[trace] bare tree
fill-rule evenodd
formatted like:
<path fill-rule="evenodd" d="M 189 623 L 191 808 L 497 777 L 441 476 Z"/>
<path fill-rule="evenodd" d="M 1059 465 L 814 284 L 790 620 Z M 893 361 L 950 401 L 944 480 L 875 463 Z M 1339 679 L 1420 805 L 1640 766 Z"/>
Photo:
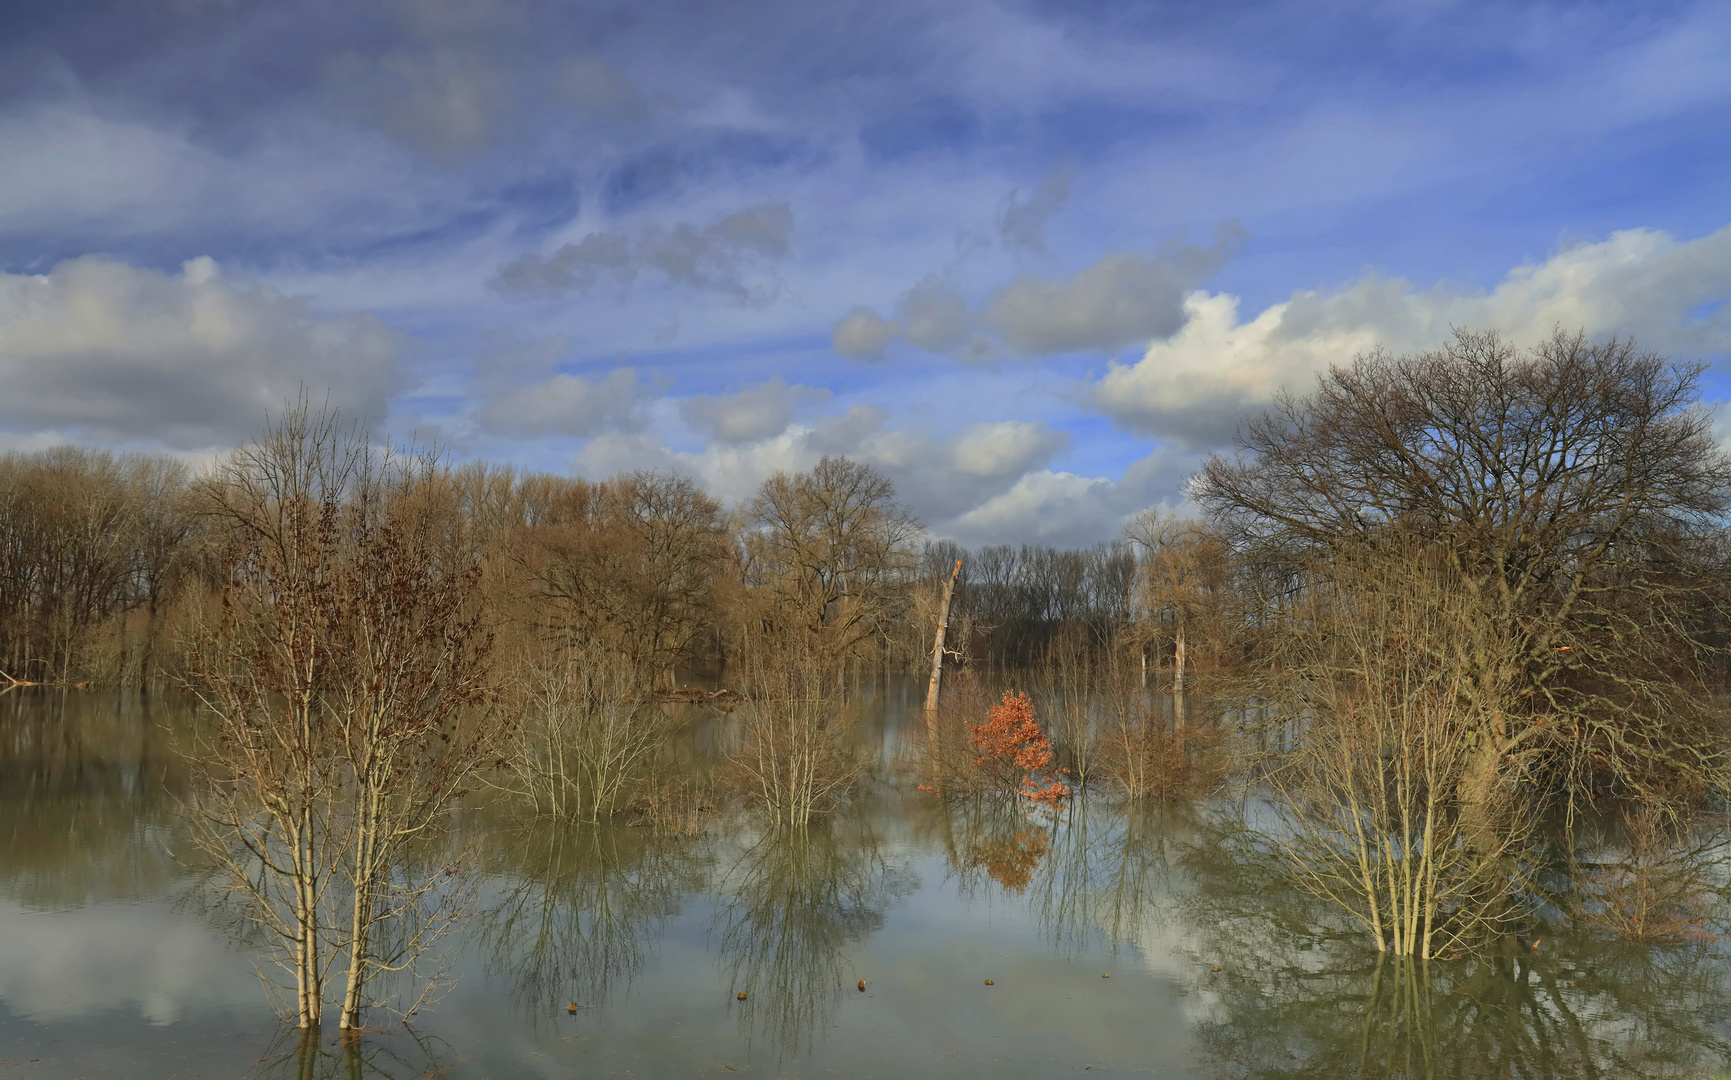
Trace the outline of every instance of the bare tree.
<path fill-rule="evenodd" d="M 1182 737 L 1187 721 L 1187 706 L 1194 677 L 1193 654 L 1200 634 L 1219 613 L 1227 575 L 1225 552 L 1219 536 L 1202 523 L 1153 508 L 1138 515 L 1124 531 L 1142 553 L 1138 585 L 1138 605 L 1149 619 L 1141 627 L 1145 641 L 1159 650 L 1167 638 L 1171 644 L 1171 678 L 1169 686 L 1173 702 L 1173 728 Z"/>
<path fill-rule="evenodd" d="M 1239 459 L 1210 459 L 1193 491 L 1263 577 L 1294 584 L 1313 560 L 1386 545 L 1390 536 L 1426 535 L 1446 557 L 1459 588 L 1470 594 L 1485 637 L 1508 642 L 1510 654 L 1477 662 L 1463 676 L 1480 723 L 1474 755 L 1457 780 L 1466 803 L 1486 806 L 1521 775 L 1544 781 L 1522 790 L 1560 792 L 1570 808 L 1598 792 L 1725 791 L 1728 761 L 1709 690 L 1722 680 L 1723 665 L 1714 648 L 1725 613 L 1723 527 L 1731 502 L 1731 458 L 1718 449 L 1698 389 L 1699 367 L 1677 366 L 1620 338 L 1594 342 L 1560 331 L 1531 350 L 1518 350 L 1492 333 L 1461 332 L 1436 352 L 1394 358 L 1377 351 L 1328 372 L 1309 397 L 1282 396 L 1272 411 L 1241 428 Z"/>
<path fill-rule="evenodd" d="M 1486 926 L 1519 911 L 1510 903 L 1512 855 L 1521 850 L 1528 822 L 1516 806 L 1498 807 L 1494 833 L 1463 811 L 1455 786 L 1474 753 L 1485 704 L 1470 687 L 1484 656 L 1506 649 L 1475 611 L 1478 602 L 1432 552 L 1415 544 L 1404 551 L 1318 575 L 1289 612 L 1257 681 L 1263 722 L 1280 733 L 1266 773 L 1282 823 L 1272 835 L 1300 885 L 1358 919 L 1380 950 L 1423 959 L 1470 940 Z"/>
<path fill-rule="evenodd" d="M 831 813 L 847 799 L 865 766 L 851 741 L 858 706 L 840 701 L 831 664 L 810 645 L 785 656 L 759 656 L 745 676 L 748 700 L 738 711 L 737 744 L 728 757 L 735 785 L 779 828 L 805 829 L 814 818 Z"/>
<path fill-rule="evenodd" d="M 827 656 L 839 662 L 882 633 L 899 606 L 902 581 L 912 567 L 921 524 L 895 500 L 894 485 L 875 468 L 846 458 L 824 457 L 810 473 L 777 474 L 765 482 L 746 510 L 748 582 L 774 596 L 774 606 L 763 613 L 771 626 L 808 637 Z"/>
<path fill-rule="evenodd" d="M 640 471 L 586 490 L 578 516 L 538 529 L 535 539 L 539 555 L 537 581 L 559 615 L 554 631 L 570 640 L 602 642 L 627 657 L 633 670 L 646 687 L 666 682 L 675 665 L 690 658 L 703 633 L 715 624 L 716 590 L 728 567 L 731 539 L 718 502 L 685 478 Z"/>
<path fill-rule="evenodd" d="M 432 837 L 453 800 L 508 727 L 482 722 L 488 639 L 474 602 L 475 566 L 441 561 L 440 520 L 427 512 L 427 488 L 436 471 L 427 459 L 380 456 L 361 433 L 300 404 L 253 445 L 236 452 L 202 485 L 208 513 L 226 530 L 231 571 L 219 622 L 205 628 L 193 647 L 189 682 L 213 714 L 210 734 L 191 756 L 201 782 L 195 803 L 205 845 L 254 920 L 274 937 L 294 981 L 294 1017 L 303 1029 L 320 1025 L 331 966 L 341 956 L 346 976 L 339 1025 L 357 1027 L 368 983 L 381 973 L 409 968 L 445 925 L 441 881 L 413 873 L 408 845 Z"/>
<path fill-rule="evenodd" d="M 632 667 L 630 658 L 597 642 L 586 644 L 558 644 L 530 651 L 510 702 L 521 718 L 521 732 L 513 754 L 508 757 L 504 787 L 527 801 L 537 814 L 595 822 L 619 812 L 646 777 L 676 726 L 664 706 L 650 699 Z"/>

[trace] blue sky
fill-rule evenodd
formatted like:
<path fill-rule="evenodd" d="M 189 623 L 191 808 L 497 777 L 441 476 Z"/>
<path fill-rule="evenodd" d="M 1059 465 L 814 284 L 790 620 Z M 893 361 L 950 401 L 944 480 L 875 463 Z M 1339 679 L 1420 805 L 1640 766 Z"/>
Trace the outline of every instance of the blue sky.
<path fill-rule="evenodd" d="M 1455 326 L 1494 327 L 1523 342 L 1561 326 L 1635 335 L 1654 350 L 1711 364 L 1710 395 L 1724 397 L 1731 350 L 1731 9 L 1722 4 L 1318 3 L 579 3 L 532 0 L 121 0 L 108 4 L 12 0 L 0 17 L 0 448 L 72 441 L 207 456 L 244 439 L 301 386 L 397 436 L 439 441 L 451 453 L 597 477 L 636 467 L 685 471 L 728 500 L 746 497 L 766 475 L 843 452 L 881 466 L 934 532 L 966 543 L 1109 539 L 1136 509 L 1180 500 L 1185 477 L 1273 394 L 1379 343 L 1399 352 L 1433 347 Z"/>

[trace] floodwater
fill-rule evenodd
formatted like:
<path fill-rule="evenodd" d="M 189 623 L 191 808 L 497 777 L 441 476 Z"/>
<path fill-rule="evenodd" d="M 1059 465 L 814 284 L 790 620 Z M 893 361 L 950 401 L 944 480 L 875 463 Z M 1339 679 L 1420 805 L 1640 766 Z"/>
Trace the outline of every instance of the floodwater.
<path fill-rule="evenodd" d="M 43 1077 L 1062 1077 L 1707 1077 L 1731 1072 L 1731 967 L 1718 942 L 1648 949 L 1547 929 L 1539 942 L 1514 936 L 1492 957 L 1402 965 L 1383 961 L 1262 865 L 1232 855 L 1229 806 L 1131 808 L 1094 793 L 1057 815 L 935 800 L 894 770 L 899 730 L 913 719 L 905 689 L 891 687 L 859 734 L 881 766 L 850 810 L 801 837 L 764 837 L 745 816 L 714 814 L 701 836 L 667 839 L 640 828 L 526 827 L 475 808 L 457 816 L 454 841 L 473 845 L 474 911 L 446 941 L 449 990 L 406 1023 L 383 1013 L 360 1044 L 303 1046 L 272 1014 L 254 955 L 187 864 L 175 802 L 184 779 L 172 743 L 193 719 L 176 700 L 81 692 L 0 694 L 0 1080 Z"/>

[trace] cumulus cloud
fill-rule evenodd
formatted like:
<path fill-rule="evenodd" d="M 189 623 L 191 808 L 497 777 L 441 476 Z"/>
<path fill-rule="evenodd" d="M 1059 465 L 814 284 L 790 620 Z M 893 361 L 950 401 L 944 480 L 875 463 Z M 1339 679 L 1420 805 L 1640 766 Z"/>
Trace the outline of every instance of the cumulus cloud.
<path fill-rule="evenodd" d="M 900 299 L 895 318 L 885 318 L 866 306 L 853 309 L 832 327 L 832 346 L 839 355 L 868 360 L 879 359 L 891 342 L 899 340 L 926 351 L 978 358 L 991 350 L 983 331 L 1013 353 L 1031 355 L 1084 351 L 1114 352 L 1132 344 L 1169 336 L 1186 324 L 1185 295 L 1232 258 L 1249 234 L 1234 220 L 1217 228 L 1214 246 L 1176 245 L 1160 255 L 1121 252 L 1109 254 L 1068 279 L 1051 279 L 1024 274 L 994 291 L 981 311 L 970 314 L 966 300 L 951 282 L 930 274 Z M 1033 223 L 1024 215 L 1015 226 L 1025 232 Z"/>
<path fill-rule="evenodd" d="M 828 391 L 789 383 L 777 376 L 759 385 L 745 388 L 732 395 L 694 395 L 685 399 L 680 406 L 681 416 L 695 429 L 723 443 L 753 442 L 781 434 L 793 420 L 796 409 L 802 403 L 825 400 L 831 395 Z"/>
<path fill-rule="evenodd" d="M 521 437 L 556 435 L 586 437 L 610 430 L 632 431 L 641 428 L 647 419 L 647 407 L 665 392 L 665 385 L 657 380 L 641 378 L 632 368 L 618 368 L 597 381 L 562 372 L 533 383 L 502 386 L 489 396 L 479 412 L 481 427 L 492 434 Z"/>
<path fill-rule="evenodd" d="M 855 308 L 842 317 L 832 329 L 832 347 L 839 355 L 862 360 L 880 360 L 888 345 L 901 336 L 901 327 L 895 322 L 879 315 L 868 307 L 861 306 Z"/>
<path fill-rule="evenodd" d="M 1091 404 L 1129 430 L 1205 447 L 1223 444 L 1242 415 L 1266 405 L 1279 389 L 1306 390 L 1320 371 L 1380 345 L 1396 353 L 1434 348 L 1456 327 L 1495 329 L 1519 344 L 1535 343 L 1557 326 L 1594 333 L 1633 334 L 1646 346 L 1681 357 L 1701 359 L 1731 350 L 1731 226 L 1690 242 L 1653 230 L 1620 231 L 1602 242 L 1577 244 L 1540 263 L 1517 266 L 1491 291 L 1462 291 L 1441 285 L 1424 291 L 1398 279 L 1370 276 L 1331 292 L 1302 291 L 1242 322 L 1236 296 L 1195 292 L 1186 299 L 1184 328 L 1167 340 L 1153 342 L 1138 362 L 1114 365 L 1090 390 Z"/>
<path fill-rule="evenodd" d="M 789 254 L 794 217 L 787 203 L 767 202 L 728 214 L 703 226 L 681 221 L 670 227 L 652 226 L 633 234 L 620 231 L 593 232 L 546 255 L 529 253 L 503 267 L 496 282 L 504 291 L 518 293 L 583 293 L 605 284 L 625 286 L 651 270 L 670 282 L 748 305 L 766 303 L 780 291 L 779 280 L 763 274 L 769 264 Z"/>
<path fill-rule="evenodd" d="M 86 257 L 60 263 L 44 276 L 0 274 L 0 423 L 24 431 L 71 428 L 98 439 L 149 439 L 179 450 L 237 443 L 256 433 L 266 416 L 306 389 L 365 422 L 380 420 L 397 381 L 397 342 L 391 331 L 371 316 L 315 317 L 301 301 L 266 288 L 234 283 L 209 257 L 189 260 L 177 276 L 102 258 Z"/>
<path fill-rule="evenodd" d="M 1179 502 L 1182 483 L 1199 465 L 1198 459 L 1164 447 L 1131 464 L 1118 480 L 1047 469 L 1030 470 L 1007 490 L 959 513 L 944 526 L 947 536 L 969 545 L 1009 542 L 1043 543 L 1058 546 L 1082 546 L 1120 537 L 1125 523 L 1141 510 L 1157 504 L 1172 505 Z"/>
<path fill-rule="evenodd" d="M 924 278 L 901 297 L 895 319 L 886 319 L 868 308 L 856 308 L 841 319 L 832 330 L 832 346 L 838 354 L 857 359 L 878 360 L 891 341 L 900 340 L 929 352 L 954 353 L 970 343 L 974 334 L 966 300 L 954 286 L 934 273 Z"/>
<path fill-rule="evenodd" d="M 981 322 L 996 332 L 1008 347 L 1025 355 L 1095 350 L 1111 352 L 1140 341 L 1168 337 L 1185 324 L 1184 298 L 1197 285 L 1226 263 L 1249 236 L 1235 220 L 1219 227 L 1212 249 L 1183 244 L 1157 258 L 1135 253 L 1112 253 L 1067 280 L 1048 280 L 1024 274 L 995 293 L 981 315 Z"/>
<path fill-rule="evenodd" d="M 765 479 L 779 471 L 804 471 L 825 455 L 845 455 L 880 468 L 896 482 L 899 497 L 921 518 L 938 526 L 1009 491 L 1032 471 L 1043 470 L 1069 443 L 1069 435 L 1040 421 L 1008 420 L 973 424 L 943 436 L 916 429 L 891 427 L 885 410 L 857 403 L 843 413 L 804 424 L 787 424 L 774 434 L 754 441 L 716 439 L 697 452 L 674 451 L 646 432 L 610 432 L 593 439 L 575 458 L 579 473 L 599 477 L 639 468 L 661 468 L 691 476 L 721 498 L 739 502 L 749 499 Z M 1025 531 L 997 537 L 1001 540 L 1024 535 Z"/>
<path fill-rule="evenodd" d="M 1075 171 L 1072 166 L 1060 166 L 1052 171 L 1026 201 L 1021 201 L 1019 190 L 1012 191 L 1001 208 L 998 220 L 999 235 L 1006 244 L 1041 254 L 1046 254 L 1045 230 L 1048 223 L 1064 206 Z"/>
<path fill-rule="evenodd" d="M 844 454 L 882 469 L 895 482 L 899 497 L 939 536 L 970 544 L 1030 542 L 1080 546 L 1118 537 L 1126 520 L 1149 505 L 1178 503 L 1183 482 L 1197 467 L 1199 458 L 1165 446 L 1131 465 L 1116 479 L 1051 469 L 1052 459 L 1068 445 L 1069 435 L 1039 422 L 1013 420 L 975 424 L 943 437 L 889 426 L 886 412 L 857 404 L 841 415 L 824 418 L 809 425 L 792 425 L 775 436 L 751 443 L 712 443 L 698 452 L 674 451 L 648 432 L 609 432 L 591 440 L 575 458 L 578 472 L 597 478 L 646 467 L 686 474 L 722 499 L 739 504 L 751 498 L 763 480 L 777 472 L 809 469 L 823 454 Z"/>

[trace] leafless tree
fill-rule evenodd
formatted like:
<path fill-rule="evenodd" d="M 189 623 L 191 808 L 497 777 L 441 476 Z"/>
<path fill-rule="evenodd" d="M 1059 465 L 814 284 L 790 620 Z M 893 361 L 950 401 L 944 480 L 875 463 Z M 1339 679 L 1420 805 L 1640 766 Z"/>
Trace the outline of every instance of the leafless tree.
<path fill-rule="evenodd" d="M 705 632 L 714 628 L 718 586 L 728 568 L 731 540 L 719 503 L 685 478 L 640 471 L 588 489 L 580 517 L 539 529 L 535 538 L 540 557 L 535 578 L 557 612 L 556 636 L 579 642 L 600 642 L 623 654 L 646 687 L 665 683 L 676 664 L 691 659 Z"/>
<path fill-rule="evenodd" d="M 346 975 L 338 1025 L 358 1027 L 369 983 L 382 974 L 409 969 L 446 924 L 448 891 L 439 874 L 416 874 L 409 846 L 430 839 L 480 763 L 492 760 L 507 724 L 483 722 L 488 639 L 473 597 L 478 573 L 473 563 L 442 561 L 438 517 L 428 513 L 426 495 L 439 470 L 428 459 L 383 454 L 330 413 L 312 414 L 302 402 L 257 442 L 236 452 L 202 485 L 208 511 L 226 530 L 231 571 L 220 617 L 195 642 L 189 682 L 210 710 L 213 726 L 192 760 L 201 781 L 195 803 L 205 845 L 254 920 L 274 936 L 295 982 L 293 1015 L 302 1028 L 321 1023 L 327 978 L 339 957 Z"/>
<path fill-rule="evenodd" d="M 638 677 L 629 657 L 592 640 L 588 645 L 560 643 L 529 652 L 508 702 L 521 718 L 520 734 L 499 785 L 524 799 L 537 814 L 596 823 L 624 808 L 656 763 L 677 727 L 665 707 L 652 699 Z"/>
<path fill-rule="evenodd" d="M 1531 823 L 1510 787 L 1497 789 L 1504 803 L 1477 817 L 1458 799 L 1457 780 L 1474 756 L 1487 705 L 1471 686 L 1486 657 L 1508 650 L 1477 610 L 1478 601 L 1428 545 L 1414 544 L 1405 549 L 1331 566 L 1326 576 L 1313 574 L 1304 595 L 1291 605 L 1259 672 L 1260 717 L 1275 733 L 1266 776 L 1280 822 L 1271 835 L 1300 886 L 1350 913 L 1370 934 L 1378 950 L 1424 958 L 1473 941 L 1487 927 L 1521 912 L 1508 899 L 1516 889 L 1512 857 L 1522 851 Z"/>
<path fill-rule="evenodd" d="M 841 700 L 830 663 L 810 644 L 788 655 L 758 656 L 744 675 L 748 701 L 737 710 L 736 740 L 728 758 L 733 784 L 778 828 L 804 830 L 813 819 L 832 813 L 849 797 L 866 764 L 852 742 L 859 704 Z"/>
<path fill-rule="evenodd" d="M 1242 426 L 1238 459 L 1213 458 L 1192 492 L 1263 579 L 1295 585 L 1307 566 L 1418 534 L 1435 543 L 1482 622 L 1484 638 L 1507 642 L 1510 653 L 1474 662 L 1462 675 L 1478 723 L 1474 753 L 1457 780 L 1460 799 L 1485 806 L 1524 776 L 1541 778 L 1531 791 L 1559 793 L 1570 809 L 1596 794 L 1725 791 L 1728 773 L 1722 723 L 1709 691 L 1724 679 L 1720 637 L 1725 621 L 1724 522 L 1731 505 L 1731 458 L 1718 448 L 1698 392 L 1701 367 L 1675 365 L 1622 339 L 1593 340 L 1560 331 L 1530 350 L 1517 349 L 1492 332 L 1461 332 L 1437 351 L 1396 358 L 1377 351 L 1322 376 L 1313 395 L 1280 397 L 1271 412 Z"/>
<path fill-rule="evenodd" d="M 846 458 L 824 457 L 810 473 L 777 474 L 765 482 L 746 510 L 747 584 L 767 592 L 774 600 L 759 616 L 773 632 L 796 634 L 814 644 L 825 656 L 839 663 L 885 632 L 902 599 L 902 583 L 912 569 L 921 524 L 895 500 L 894 485 L 875 468 Z"/>

